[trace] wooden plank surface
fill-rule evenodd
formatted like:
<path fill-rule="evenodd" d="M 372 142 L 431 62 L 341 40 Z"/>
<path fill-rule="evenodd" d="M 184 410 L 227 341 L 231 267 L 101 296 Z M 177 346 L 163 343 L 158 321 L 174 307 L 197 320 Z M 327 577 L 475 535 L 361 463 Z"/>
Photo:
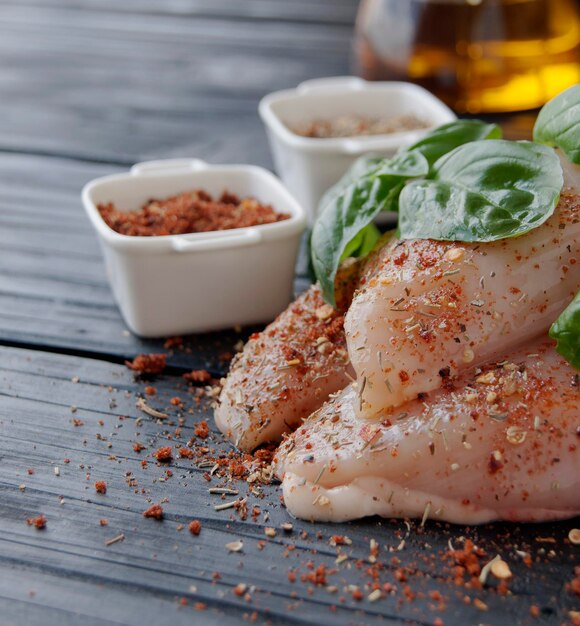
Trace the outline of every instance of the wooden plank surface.
<path fill-rule="evenodd" d="M 261 510 L 256 519 L 243 521 L 229 510 L 216 512 L 213 505 L 221 503 L 220 496 L 208 494 L 207 487 L 227 484 L 215 477 L 209 484 L 193 460 L 181 459 L 162 467 L 150 455 L 160 445 L 183 445 L 194 433 L 194 424 L 211 415 L 205 401 L 197 408 L 181 377 L 165 376 L 153 382 L 158 393 L 146 401 L 171 415 L 161 424 L 137 410 L 135 404 L 146 383 L 136 382 L 125 367 L 84 358 L 2 347 L 0 351 L 0 411 L 1 461 L 0 608 L 20 624 L 72 624 L 81 619 L 91 624 L 191 623 L 238 624 L 243 613 L 257 611 L 259 624 L 270 618 L 277 624 L 360 624 L 401 623 L 432 624 L 437 616 L 447 624 L 531 624 L 530 606 L 538 605 L 541 623 L 561 623 L 576 600 L 564 587 L 573 575 L 574 558 L 566 538 L 571 523 L 526 526 L 498 525 L 470 529 L 430 523 L 424 528 L 399 521 L 367 520 L 351 524 L 315 525 L 290 519 L 280 502 L 276 485 L 262 487 L 264 498 L 252 495 L 244 482 L 226 483 L 248 496 L 248 510 L 257 504 Z M 511 565 L 515 576 L 508 595 L 498 594 L 494 583 L 482 590 L 456 587 L 449 564 L 437 556 L 447 551 L 450 540 L 459 547 L 465 536 L 472 539 L 492 557 L 500 553 Z M 319 586 L 300 582 L 300 575 L 309 573 L 308 562 L 329 567 L 327 584 Z M 392 584 L 397 590 L 374 603 L 366 599 L 375 581 Z M 376 580 L 368 575 L 370 538 L 378 540 L 380 547 Z M 166 518 L 160 523 L 140 515 L 153 502 L 163 502 Z M 39 531 L 26 525 L 26 518 L 40 514 L 47 516 L 47 529 Z M 197 517 L 203 524 L 198 538 L 177 527 Z M 207 444 L 226 455 L 230 447 L 213 431 Z M 348 535 L 353 545 L 331 547 L 330 535 Z M 244 552 L 229 554 L 224 544 L 241 538 Z M 251 599 L 237 596 L 232 589 L 241 582 L 249 586 Z M 359 585 L 365 599 L 354 601 L 347 585 Z M 177 394 L 184 400 L 184 411 L 176 410 L 168 401 Z M 93 485 L 96 480 L 106 480 L 107 494 L 96 494 Z M 525 565 L 515 550 L 531 552 L 533 567 Z M 435 609 L 434 592 L 441 594 L 447 609 Z M 174 435 L 179 414 L 186 416 L 180 437 Z M 106 547 L 105 541 L 123 533 L 125 540 Z M 193 606 L 197 601 L 207 605 L 202 618 Z M 269 539 L 264 533 L 265 527 L 277 528 L 277 536 Z M 138 455 L 131 446 L 137 440 L 147 447 Z M 293 532 L 286 534 L 279 525 L 292 520 Z M 484 613 L 473 605 L 476 597 L 489 608 Z M 337 553 L 345 553 L 350 558 L 336 565 Z M 289 582 L 288 571 L 297 571 L 298 582 Z M 406 584 L 416 597 L 410 601 L 404 591 Z M 398 580 L 400 570 L 406 572 L 407 582 Z M 174 475 L 163 482 L 168 466 Z M 108 519 L 108 526 L 98 525 L 101 518 Z"/>
<path fill-rule="evenodd" d="M 175 155 L 201 156 L 210 161 L 270 163 L 265 138 L 256 110 L 257 102 L 268 91 L 293 86 L 311 76 L 347 73 L 352 26 L 277 21 L 237 20 L 198 17 L 189 20 L 176 15 L 156 15 L 137 13 L 126 16 L 98 10 L 73 11 L 57 6 L 28 7 L 13 3 L 0 6 L 0 60 L 0 149 L 60 154 L 124 164 L 145 158 Z M 309 64 L 315 50 L 316 66 Z"/>
<path fill-rule="evenodd" d="M 97 176 L 121 171 L 135 161 L 168 156 L 199 156 L 211 162 L 247 162 L 271 167 L 272 163 L 256 106 L 263 94 L 316 76 L 348 74 L 355 0 L 68 0 L 0 0 L 0 422 L 0 625 L 24 625 L 196 623 L 229 625 L 257 619 L 260 624 L 433 624 L 438 616 L 447 624 L 562 624 L 577 603 L 566 587 L 578 558 L 565 538 L 574 522 L 535 526 L 497 525 L 471 529 L 428 523 L 425 529 L 404 522 L 372 519 L 345 525 L 313 525 L 295 520 L 291 535 L 278 528 L 289 520 L 276 485 L 263 486 L 263 499 L 249 494 L 249 504 L 262 510 L 255 521 L 213 509 L 218 497 L 207 493 L 206 470 L 183 458 L 171 464 L 172 477 L 150 457 L 157 445 L 175 445 L 174 433 L 178 412 L 168 401 L 175 395 L 186 399 L 181 443 L 191 437 L 196 422 L 212 415 L 206 400 L 197 408 L 180 372 L 206 366 L 219 376 L 244 332 L 231 331 L 190 338 L 171 356 L 169 373 L 153 383 L 159 392 L 147 401 L 171 414 L 169 422 L 159 423 L 144 415 L 134 405 L 145 387 L 119 362 L 138 353 L 163 350 L 163 341 L 141 341 L 127 332 L 108 287 L 97 243 L 79 200 L 81 185 Z M 447 542 L 460 547 L 465 536 L 474 540 L 491 557 L 498 553 L 508 559 L 515 575 L 506 597 L 494 589 L 466 589 L 451 582 Z M 395 592 L 369 603 L 369 538 L 379 541 L 380 583 L 394 585 Z M 534 114 L 500 117 L 510 137 L 528 137 Z M 336 592 L 300 581 L 310 562 L 329 567 L 327 586 L 336 586 Z M 166 499 L 164 522 L 142 518 L 141 512 L 151 503 Z M 354 543 L 340 549 L 350 557 L 336 565 L 337 548 L 328 543 L 333 534 L 347 534 Z M 176 528 L 196 517 L 204 527 L 198 538 Z M 25 518 L 45 513 L 48 527 L 40 532 L 28 526 Z M 228 554 L 224 544 L 238 538 L 245 540 L 243 554 Z M 213 431 L 210 446 L 226 455 L 231 448 Z M 92 484 L 99 478 L 108 482 L 107 495 L 96 495 Z M 239 583 L 247 583 L 251 598 L 238 597 L 232 590 Z M 355 602 L 347 585 L 359 585 L 365 599 Z M 416 598 L 411 602 L 400 578 L 401 567 Z M 533 566 L 527 568 L 516 551 L 530 551 Z M 131 447 L 136 438 L 148 447 L 138 456 Z M 434 591 L 444 598 L 446 610 L 437 611 Z M 279 529 L 275 539 L 264 536 L 266 525 Z M 125 541 L 106 546 L 105 541 L 121 533 Z M 303 260 L 296 287 L 306 285 Z M 488 607 L 483 613 L 473 605 L 476 597 Z M 297 571 L 298 582 L 289 582 L 288 571 Z M 535 620 L 530 613 L 532 603 L 541 611 Z M 203 613 L 193 608 L 196 601 L 207 605 Z M 249 488 L 244 482 L 237 487 L 244 496 Z"/>
<path fill-rule="evenodd" d="M 226 17 L 230 19 L 252 19 L 262 21 L 269 20 L 302 22 L 300 23 L 319 22 L 325 24 L 341 23 L 351 26 L 355 18 L 357 6 L 356 0 L 294 0 L 290 3 L 286 0 L 246 0 L 235 2 L 228 0 L 166 0 L 162 3 L 155 0 L 126 0 L 120 3 L 115 0 L 52 0 L 50 6 L 76 10 L 93 10 L 111 13 L 134 14 L 177 15 L 181 17 Z M 36 8 L 46 6 L 42 0 L 20 0 L 19 5 Z"/>

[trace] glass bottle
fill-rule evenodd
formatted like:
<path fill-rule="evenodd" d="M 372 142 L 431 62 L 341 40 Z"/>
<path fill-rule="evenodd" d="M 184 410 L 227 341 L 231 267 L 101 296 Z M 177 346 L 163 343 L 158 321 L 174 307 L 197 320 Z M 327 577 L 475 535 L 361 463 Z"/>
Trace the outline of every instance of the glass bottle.
<path fill-rule="evenodd" d="M 362 0 L 357 18 L 354 48 L 357 72 L 368 80 L 409 80 L 423 85 L 461 113 L 497 112 L 521 110 L 538 107 L 567 87 L 580 81 L 580 20 L 577 0 Z"/>

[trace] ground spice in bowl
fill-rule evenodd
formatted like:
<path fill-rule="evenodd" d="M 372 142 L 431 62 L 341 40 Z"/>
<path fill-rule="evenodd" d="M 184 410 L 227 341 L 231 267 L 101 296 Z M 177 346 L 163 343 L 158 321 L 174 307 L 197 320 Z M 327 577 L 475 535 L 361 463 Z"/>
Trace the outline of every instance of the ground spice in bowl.
<path fill-rule="evenodd" d="M 121 234 L 131 236 L 159 236 L 216 231 L 250 227 L 278 222 L 288 219 L 291 215 L 275 211 L 271 205 L 262 204 L 254 198 L 249 197 L 240 199 L 237 195 L 224 191 L 220 197 L 215 199 L 203 189 L 181 193 L 162 200 L 154 199 L 149 201 L 137 211 L 124 211 L 119 209 L 111 202 L 97 206 L 101 216 L 110 228 Z"/>
<path fill-rule="evenodd" d="M 431 124 L 413 115 L 402 115 L 387 117 L 374 117 L 351 114 L 328 119 L 319 119 L 289 128 L 295 133 L 301 136 L 311 138 L 334 138 L 388 134 L 426 128 Z"/>

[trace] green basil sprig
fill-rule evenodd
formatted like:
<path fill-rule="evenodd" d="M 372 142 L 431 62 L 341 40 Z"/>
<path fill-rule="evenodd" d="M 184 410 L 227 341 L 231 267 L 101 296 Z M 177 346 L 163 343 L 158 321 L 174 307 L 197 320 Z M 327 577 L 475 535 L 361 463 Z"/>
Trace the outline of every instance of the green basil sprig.
<path fill-rule="evenodd" d="M 502 135 L 501 128 L 495 124 L 487 123 L 475 120 L 458 120 L 448 123 L 436 128 L 410 147 L 407 151 L 418 151 L 425 156 L 431 166 L 443 155 L 464 144 L 475 141 L 487 139 L 501 139 Z"/>
<path fill-rule="evenodd" d="M 428 175 L 430 167 L 440 156 L 465 143 L 482 139 L 501 137 L 501 130 L 497 125 L 475 120 L 457 120 L 437 128 L 426 135 L 421 140 L 391 159 L 385 159 L 376 155 L 364 156 L 357 160 L 343 178 L 324 195 L 319 205 L 319 215 L 313 229 L 311 241 L 311 257 L 313 270 L 321 285 L 325 300 L 334 306 L 334 281 L 339 264 L 347 256 L 365 257 L 372 249 L 380 234 L 371 222 L 380 211 L 398 210 L 398 197 L 406 181 L 416 177 Z"/>
<path fill-rule="evenodd" d="M 580 370 L 580 292 L 578 292 L 573 300 L 552 325 L 549 332 L 550 337 L 557 341 L 556 350 L 576 369 Z"/>
<path fill-rule="evenodd" d="M 573 163 L 580 164 L 580 83 L 567 89 L 551 100 L 541 109 L 535 124 L 533 134 L 534 141 L 552 146 L 557 146 L 561 148 Z"/>
<path fill-rule="evenodd" d="M 545 222 L 553 214 L 564 181 L 559 160 L 553 149 L 535 143 L 498 140 L 472 142 L 459 147 L 437 160 L 433 167 L 428 179 L 410 182 L 402 191 L 399 201 L 399 227 L 401 239 L 427 238 L 432 239 L 486 242 L 521 235 Z"/>
<path fill-rule="evenodd" d="M 325 300 L 335 307 L 334 283 L 337 270 L 347 246 L 361 231 L 369 226 L 376 215 L 381 211 L 396 210 L 398 197 L 406 181 L 412 178 L 427 175 L 429 167 L 426 159 L 420 152 L 400 153 L 392 159 L 383 160 L 367 173 L 350 184 L 339 194 L 331 198 L 330 202 L 323 208 L 314 225 L 311 241 L 311 255 L 314 272 L 320 283 Z"/>

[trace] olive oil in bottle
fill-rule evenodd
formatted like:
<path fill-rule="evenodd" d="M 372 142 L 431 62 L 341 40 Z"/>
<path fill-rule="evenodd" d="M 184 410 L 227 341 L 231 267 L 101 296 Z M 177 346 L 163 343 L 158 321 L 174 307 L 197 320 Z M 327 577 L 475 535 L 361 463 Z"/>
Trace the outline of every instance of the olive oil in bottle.
<path fill-rule="evenodd" d="M 538 107 L 566 88 L 580 81 L 580 19 L 577 0 L 362 0 L 357 21 L 355 44 L 355 55 L 359 73 L 369 80 L 410 80 L 423 85 L 458 111 L 470 113 L 512 111 Z"/>

